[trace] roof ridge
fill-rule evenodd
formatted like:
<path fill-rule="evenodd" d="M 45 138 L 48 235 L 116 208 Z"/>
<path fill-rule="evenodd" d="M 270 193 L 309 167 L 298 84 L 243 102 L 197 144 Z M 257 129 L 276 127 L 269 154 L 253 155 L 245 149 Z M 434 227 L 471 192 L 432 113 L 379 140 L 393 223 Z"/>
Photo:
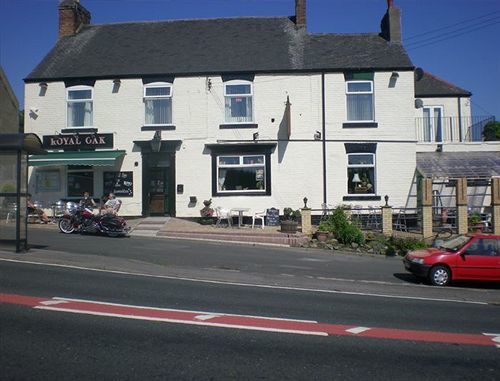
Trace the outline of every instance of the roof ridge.
<path fill-rule="evenodd" d="M 214 21 L 221 20 L 225 21 L 230 20 L 240 21 L 245 19 L 266 20 L 280 19 L 287 20 L 291 22 L 290 16 L 230 16 L 226 17 L 206 18 L 184 19 L 178 19 L 156 20 L 133 21 L 113 22 L 108 22 L 100 24 L 87 24 L 82 27 L 85 28 L 89 28 L 107 26 L 127 25 L 134 24 L 157 24 L 164 23 L 187 22 Z"/>

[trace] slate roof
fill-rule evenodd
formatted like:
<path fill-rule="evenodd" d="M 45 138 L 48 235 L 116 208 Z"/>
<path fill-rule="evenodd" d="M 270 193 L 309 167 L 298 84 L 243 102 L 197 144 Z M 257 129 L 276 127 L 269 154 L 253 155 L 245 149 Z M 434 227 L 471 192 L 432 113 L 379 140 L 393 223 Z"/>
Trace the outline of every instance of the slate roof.
<path fill-rule="evenodd" d="M 185 75 L 218 73 L 314 71 L 321 70 L 339 71 L 364 69 L 369 70 L 412 70 L 413 66 L 406 52 L 400 44 L 391 44 L 377 34 L 344 35 L 340 34 L 308 34 L 304 28 L 298 28 L 289 17 L 255 18 L 227 18 L 200 20 L 187 20 L 96 25 L 86 25 L 75 35 L 62 38 L 35 69 L 27 76 L 26 81 L 51 80 L 70 78 L 86 78 L 135 77 L 166 74 Z"/>
<path fill-rule="evenodd" d="M 470 97 L 472 93 L 456 86 L 427 72 L 424 72 L 422 78 L 415 80 L 415 97 L 452 97 L 463 96 Z"/>
<path fill-rule="evenodd" d="M 489 178 L 495 176 L 500 176 L 500 155 L 496 152 L 427 152 L 425 153 L 417 153 L 417 169 L 424 177 L 437 178 L 458 178 L 462 177 L 475 178 Z"/>

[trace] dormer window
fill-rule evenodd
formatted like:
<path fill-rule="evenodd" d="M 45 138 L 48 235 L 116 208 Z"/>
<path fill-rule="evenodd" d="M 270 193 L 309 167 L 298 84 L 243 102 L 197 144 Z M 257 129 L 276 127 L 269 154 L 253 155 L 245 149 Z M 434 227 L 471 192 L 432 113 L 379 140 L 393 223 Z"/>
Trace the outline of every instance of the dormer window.
<path fill-rule="evenodd" d="M 67 88 L 67 127 L 71 127 L 75 128 L 82 127 L 89 127 L 93 126 L 93 88 L 89 86 L 73 86 Z"/>
<path fill-rule="evenodd" d="M 144 86 L 145 121 L 145 126 L 151 126 L 172 125 L 172 84 L 165 82 L 154 82 Z"/>
<path fill-rule="evenodd" d="M 232 80 L 224 83 L 225 111 L 225 123 L 235 124 L 236 123 L 249 123 L 253 122 L 253 83 L 249 81 L 239 80 Z"/>

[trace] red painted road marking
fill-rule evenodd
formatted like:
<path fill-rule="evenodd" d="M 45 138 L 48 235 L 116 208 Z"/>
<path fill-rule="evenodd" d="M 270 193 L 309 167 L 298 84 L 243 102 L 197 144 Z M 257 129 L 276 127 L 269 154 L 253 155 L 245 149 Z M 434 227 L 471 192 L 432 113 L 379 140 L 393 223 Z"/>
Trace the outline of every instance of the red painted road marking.
<path fill-rule="evenodd" d="M 319 323 L 315 321 L 284 319 L 266 317 L 228 314 L 136 306 L 92 301 L 61 298 L 44 298 L 0 293 L 0 303 L 23 305 L 38 309 L 54 311 L 124 318 L 219 327 L 313 335 L 333 335 L 383 339 L 404 340 L 439 343 L 497 346 L 500 340 L 500 334 L 487 333 L 481 334 L 467 334 L 369 327 L 365 327 Z"/>

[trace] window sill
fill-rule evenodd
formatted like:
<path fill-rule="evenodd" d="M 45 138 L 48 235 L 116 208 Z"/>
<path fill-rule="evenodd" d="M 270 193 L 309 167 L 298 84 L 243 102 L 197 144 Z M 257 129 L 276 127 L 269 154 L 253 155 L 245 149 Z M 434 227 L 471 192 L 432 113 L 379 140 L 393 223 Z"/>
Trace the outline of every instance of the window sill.
<path fill-rule="evenodd" d="M 141 127 L 141 131 L 164 131 L 175 130 L 177 126 L 173 125 L 146 125 Z"/>
<path fill-rule="evenodd" d="M 97 128 L 91 127 L 69 127 L 67 128 L 63 129 L 62 128 L 61 133 L 95 133 L 99 130 Z"/>
<path fill-rule="evenodd" d="M 381 196 L 373 195 L 349 195 L 343 197 L 343 201 L 381 201 Z"/>
<path fill-rule="evenodd" d="M 219 197 L 238 196 L 266 196 L 270 195 L 270 192 L 264 190 L 261 190 L 257 191 L 238 191 L 227 193 L 229 192 L 217 192 L 213 195 Z"/>
<path fill-rule="evenodd" d="M 376 128 L 378 127 L 378 123 L 376 122 L 344 122 L 342 126 L 344 128 Z"/>
<path fill-rule="evenodd" d="M 252 123 L 223 123 L 225 124 L 220 124 L 219 127 L 221 129 L 230 129 L 249 128 L 258 128 L 258 124 Z"/>

